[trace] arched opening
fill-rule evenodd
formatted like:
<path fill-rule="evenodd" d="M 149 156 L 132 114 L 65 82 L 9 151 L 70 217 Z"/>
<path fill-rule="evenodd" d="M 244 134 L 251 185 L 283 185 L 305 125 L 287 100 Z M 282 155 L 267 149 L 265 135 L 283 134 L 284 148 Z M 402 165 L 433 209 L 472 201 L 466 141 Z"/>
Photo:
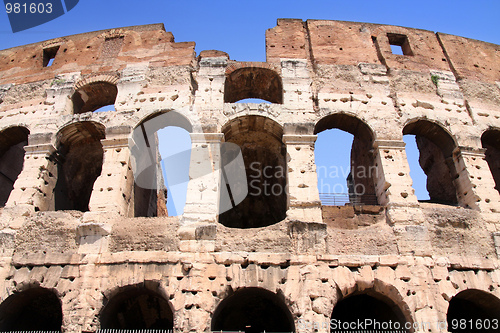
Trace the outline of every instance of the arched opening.
<path fill-rule="evenodd" d="M 269 332 L 294 332 L 294 326 L 293 318 L 284 301 L 277 295 L 267 290 L 259 288 L 243 288 L 226 297 L 218 306 L 212 317 L 212 331 L 228 331 L 252 333 Z"/>
<path fill-rule="evenodd" d="M 240 100 L 251 98 L 262 99 L 272 103 L 283 104 L 283 91 L 281 78 L 276 72 L 270 69 L 255 67 L 246 67 L 235 70 L 226 76 L 224 92 L 224 103 L 234 103 Z"/>
<path fill-rule="evenodd" d="M 227 227 L 242 228 L 252 228 L 268 226 L 282 221 L 286 216 L 287 205 L 286 168 L 286 148 L 282 140 L 283 132 L 281 126 L 269 118 L 258 116 L 244 116 L 236 119 L 227 124 L 222 128 L 225 138 L 225 142 L 230 142 L 240 147 L 243 158 L 247 180 L 248 194 L 240 203 L 232 206 L 233 208 L 226 211 L 223 209 L 222 190 L 221 192 L 220 209 L 219 222 Z M 233 157 L 231 151 L 222 151 L 222 166 L 228 165 Z M 233 192 L 239 189 L 231 188 Z"/>
<path fill-rule="evenodd" d="M 157 293 L 143 287 L 127 287 L 109 300 L 105 299 L 105 305 L 100 314 L 101 329 L 150 329 L 173 330 L 173 313 L 167 300 Z"/>
<path fill-rule="evenodd" d="M 427 176 L 423 170 L 419 162 L 419 149 L 418 149 L 416 136 L 411 134 L 403 135 L 403 139 L 405 143 L 405 150 L 407 158 L 408 163 L 410 168 L 410 176 L 412 180 L 412 186 L 419 201 L 428 201 L 430 198 L 427 188 Z"/>
<path fill-rule="evenodd" d="M 486 149 L 485 154 L 485 158 L 487 162 L 494 180 L 495 184 L 495 189 L 500 193 L 500 130 L 495 129 L 491 129 L 484 132 L 481 138 L 482 148 Z"/>
<path fill-rule="evenodd" d="M 89 202 L 95 180 L 101 175 L 104 151 L 100 140 L 105 138 L 105 130 L 103 125 L 92 122 L 78 122 L 69 125 L 60 130 L 57 135 L 57 151 L 55 158 L 57 165 L 58 176 L 56 185 L 54 189 L 54 202 L 55 210 L 77 210 L 85 212 L 89 210 Z"/>
<path fill-rule="evenodd" d="M 450 300 L 447 315 L 448 331 L 453 333 L 458 332 L 500 332 L 500 299 L 489 293 L 484 291 L 472 289 L 468 289 L 459 293 Z"/>
<path fill-rule="evenodd" d="M 344 298 L 336 304 L 332 312 L 330 324 L 330 332 L 337 332 L 356 329 L 352 327 L 347 327 L 353 323 L 355 325 L 360 322 L 369 324 L 364 327 L 359 329 L 366 331 L 387 331 L 410 332 L 412 325 L 408 317 L 407 319 L 402 310 L 398 307 L 394 301 L 384 296 L 377 293 L 372 293 L 368 294 L 357 294 Z M 390 323 L 391 327 L 386 326 Z"/>
<path fill-rule="evenodd" d="M 346 204 L 365 204 L 378 205 L 374 184 L 378 176 L 371 151 L 373 147 L 373 135 L 371 129 L 363 122 L 357 118 L 343 113 L 338 113 L 323 118 L 316 124 L 314 133 L 319 135 L 315 145 L 315 156 L 318 178 L 318 188 L 323 206 L 340 206 Z M 342 189 L 343 193 L 338 193 L 338 189 Z"/>
<path fill-rule="evenodd" d="M 0 331 L 4 332 L 9 331 L 61 331 L 62 319 L 62 312 L 61 303 L 56 295 L 49 290 L 41 288 L 34 288 L 21 292 L 12 294 L 0 304 Z"/>
<path fill-rule="evenodd" d="M 23 127 L 11 127 L 0 132 L 0 207 L 4 207 L 8 199 L 13 188 L 14 184 L 23 168 L 25 151 L 24 148 L 28 143 L 29 130 Z"/>
<path fill-rule="evenodd" d="M 403 130 L 403 135 L 411 134 L 415 136 L 417 145 L 419 152 L 419 163 L 427 177 L 427 189 L 429 196 L 429 202 L 455 205 L 458 203 L 456 189 L 453 180 L 456 173 L 452 156 L 454 150 L 456 145 L 452 137 L 440 126 L 430 121 L 424 120 L 417 120 L 406 125 Z M 413 179 L 414 183 L 417 180 Z"/>
<path fill-rule="evenodd" d="M 186 118 L 177 112 L 171 111 L 152 114 L 142 121 L 133 131 L 132 138 L 134 143 L 131 148 L 132 165 L 134 174 L 134 217 L 149 217 L 175 215 L 179 215 L 183 213 L 186 197 L 187 186 L 189 179 L 189 169 L 191 153 L 191 139 L 189 135 L 192 131 L 192 126 Z M 166 190 L 168 185 L 170 191 Z M 170 205 L 170 210 L 166 208 Z"/>
<path fill-rule="evenodd" d="M 97 111 L 105 111 L 114 110 L 114 105 L 118 91 L 116 85 L 108 82 L 101 81 L 97 81 L 85 85 L 77 90 L 72 96 L 73 108 L 73 113 L 76 114 Z"/>

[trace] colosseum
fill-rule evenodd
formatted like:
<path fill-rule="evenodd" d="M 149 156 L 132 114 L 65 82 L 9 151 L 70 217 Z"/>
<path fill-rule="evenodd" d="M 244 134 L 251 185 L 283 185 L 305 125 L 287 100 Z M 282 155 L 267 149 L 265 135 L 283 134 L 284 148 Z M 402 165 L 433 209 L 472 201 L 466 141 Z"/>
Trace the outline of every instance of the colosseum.
<path fill-rule="evenodd" d="M 500 332 L 500 45 L 424 30 L 377 24 L 319 20 L 278 19 L 276 27 L 266 30 L 266 62 L 238 62 L 222 51 L 208 50 L 196 54 L 194 42 L 177 42 L 162 24 L 127 27 L 69 36 L 0 51 L 0 331 L 137 332 L 375 332 Z M 349 175 L 352 189 L 360 185 L 367 190 L 341 206 L 328 204 L 319 197 L 314 148 L 318 133 L 335 128 L 353 134 L 351 165 L 369 172 Z M 189 132 L 191 144 L 187 199 L 183 215 L 168 216 L 156 131 L 166 126 L 177 126 Z M 415 134 L 430 200 L 419 201 L 412 186 L 403 135 Z M 245 191 L 250 180 L 286 191 L 249 193 Z M 249 98 L 263 99 L 271 103 L 235 103 Z M 93 112 L 105 105 L 114 105 L 114 111 Z M 400 48 L 402 54 L 393 53 L 391 46 Z"/>

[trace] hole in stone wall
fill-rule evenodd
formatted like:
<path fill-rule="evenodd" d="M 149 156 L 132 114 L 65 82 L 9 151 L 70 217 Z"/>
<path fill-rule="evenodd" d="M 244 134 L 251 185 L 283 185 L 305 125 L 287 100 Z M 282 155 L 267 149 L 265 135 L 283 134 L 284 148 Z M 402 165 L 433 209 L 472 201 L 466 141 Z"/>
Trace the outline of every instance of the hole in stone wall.
<path fill-rule="evenodd" d="M 29 131 L 23 127 L 11 127 L 0 132 L 0 207 L 4 207 L 8 199 L 19 174 L 20 174 L 23 168 L 25 151 L 24 148 L 28 143 L 28 139 Z"/>
<path fill-rule="evenodd" d="M 249 103 L 260 104 L 264 103 L 266 104 L 270 104 L 272 103 L 268 101 L 263 99 L 253 98 L 247 98 L 238 101 L 235 103 Z"/>
<path fill-rule="evenodd" d="M 398 330 L 400 332 L 409 332 L 403 328 L 405 328 L 406 319 L 402 311 L 393 301 L 386 297 L 378 294 L 369 295 L 367 294 L 360 294 L 356 295 L 350 296 L 338 302 L 333 309 L 331 317 L 331 327 L 330 332 L 336 332 L 335 327 L 339 322 L 346 323 L 357 322 L 359 321 L 364 323 L 366 319 L 373 322 L 384 323 L 399 323 L 402 329 Z M 366 330 L 369 331 L 375 327 L 367 327 Z"/>
<path fill-rule="evenodd" d="M 173 313 L 167 300 L 166 300 L 157 293 L 145 288 L 132 287 L 128 287 L 107 301 L 100 315 L 101 329 L 152 329 L 173 330 Z"/>
<path fill-rule="evenodd" d="M 181 215 L 185 205 L 189 174 L 191 155 L 191 139 L 189 134 L 192 130 L 191 124 L 185 117 L 173 111 L 153 114 L 145 119 L 134 131 L 133 136 L 135 144 L 132 148 L 132 154 L 134 166 L 134 216 L 138 217 L 171 216 Z"/>
<path fill-rule="evenodd" d="M 413 54 L 409 43 L 408 38 L 406 35 L 390 33 L 387 33 L 387 35 L 393 54 L 400 54 L 408 56 L 412 56 Z"/>
<path fill-rule="evenodd" d="M 47 48 L 43 50 L 43 67 L 50 67 L 53 63 L 60 46 L 54 46 L 56 47 Z"/>
<path fill-rule="evenodd" d="M 247 67 L 245 68 L 241 68 L 234 71 L 226 76 L 224 95 L 224 103 L 234 103 L 241 100 L 251 98 L 262 99 L 272 103 L 283 104 L 283 91 L 281 79 L 277 73 L 270 69 L 254 67 Z"/>
<path fill-rule="evenodd" d="M 405 151 L 410 169 L 410 176 L 413 182 L 412 186 L 419 201 L 426 201 L 430 199 L 426 184 L 427 184 L 427 176 L 423 170 L 419 162 L 419 151 L 417 145 L 417 140 L 415 135 L 404 135 L 403 138 L 406 145 L 405 147 Z"/>
<path fill-rule="evenodd" d="M 90 198 L 93 188 L 94 182 L 101 173 L 104 153 L 100 140 L 104 138 L 104 126 L 91 122 L 78 122 L 67 126 L 59 131 L 58 136 L 57 154 L 54 156 L 57 163 L 58 178 L 54 190 L 54 202 L 55 210 L 71 210 L 88 211 Z"/>
<path fill-rule="evenodd" d="M 258 288 L 245 288 L 237 291 L 223 300 L 216 309 L 212 317 L 212 331 L 230 331 L 251 333 L 270 332 L 294 332 L 294 323 L 291 314 L 283 300 L 275 294 L 269 291 Z"/>
<path fill-rule="evenodd" d="M 221 205 L 219 210 L 224 212 L 219 215 L 219 222 L 227 227 L 242 228 L 252 228 L 268 226 L 281 221 L 285 218 L 287 206 L 286 175 L 286 148 L 282 141 L 283 132 L 281 126 L 272 120 L 261 116 L 246 116 L 235 119 L 221 129 L 225 136 L 225 142 L 237 145 L 241 150 L 245 167 L 248 190 L 247 196 L 238 204 L 232 204 L 231 209 L 224 211 L 222 204 L 224 200 L 220 199 Z M 222 151 L 222 165 L 227 166 L 231 160 L 232 151 Z M 240 188 L 230 188 L 231 194 L 235 197 Z M 221 190 L 221 198 L 224 192 Z"/>
<path fill-rule="evenodd" d="M 334 114 L 324 118 L 317 123 L 314 133 L 319 135 L 315 147 L 315 158 L 318 177 L 318 189 L 323 206 L 341 206 L 347 204 L 363 204 L 378 205 L 374 183 L 377 178 L 377 169 L 374 165 L 371 151 L 373 143 L 372 133 L 369 127 L 357 118 L 343 114 Z"/>
<path fill-rule="evenodd" d="M 100 109 L 115 104 L 116 97 L 118 92 L 116 85 L 106 82 L 99 81 L 90 83 L 82 87 L 75 92 L 72 97 L 73 107 L 73 113 L 76 114 L 97 111 L 95 110 L 104 111 L 108 109 Z"/>
<path fill-rule="evenodd" d="M 482 147 L 486 149 L 485 154 L 485 158 L 487 162 L 495 183 L 495 189 L 500 193 L 500 130 L 492 129 L 484 132 L 481 138 Z"/>
<path fill-rule="evenodd" d="M 12 294 L 0 304 L 0 331 L 61 331 L 62 317 L 62 313 L 61 304 L 57 296 L 52 292 L 48 290 L 40 288 L 34 288 L 18 293 Z"/>
<path fill-rule="evenodd" d="M 469 289 L 459 293 L 450 300 L 447 315 L 448 331 L 453 333 L 460 332 L 500 332 L 498 325 L 494 326 L 494 323 L 500 323 L 500 299 L 487 292 L 473 289 Z"/>
<path fill-rule="evenodd" d="M 416 136 L 416 142 L 419 152 L 419 163 L 427 177 L 427 190 L 430 198 L 429 202 L 453 205 L 458 204 L 456 189 L 453 180 L 456 173 L 452 156 L 455 145 L 453 138 L 440 126 L 432 122 L 425 120 L 418 120 L 405 126 L 403 130 L 403 135 L 412 134 Z"/>

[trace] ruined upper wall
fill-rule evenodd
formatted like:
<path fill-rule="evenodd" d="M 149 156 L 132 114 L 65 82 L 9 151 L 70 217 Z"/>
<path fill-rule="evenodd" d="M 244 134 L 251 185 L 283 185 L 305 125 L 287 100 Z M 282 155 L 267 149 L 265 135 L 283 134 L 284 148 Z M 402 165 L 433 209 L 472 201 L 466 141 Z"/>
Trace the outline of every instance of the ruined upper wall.
<path fill-rule="evenodd" d="M 279 58 L 291 58 L 308 59 L 314 64 L 339 65 L 357 65 L 361 63 L 384 64 L 390 69 L 402 69 L 414 71 L 439 70 L 446 70 L 453 71 L 458 78 L 467 78 L 492 82 L 500 80 L 500 46 L 470 39 L 440 33 L 436 34 L 430 31 L 386 25 L 352 22 L 316 20 L 279 19 L 276 27 L 269 29 L 266 33 L 267 62 L 279 62 Z M 397 45 L 402 46 L 405 55 L 393 54 L 389 45 Z"/>
<path fill-rule="evenodd" d="M 0 51 L 0 85 L 6 83 L 14 83 L 19 84 L 44 80 L 53 79 L 55 75 L 71 72 L 80 72 L 84 75 L 94 73 L 111 72 L 120 71 L 130 64 L 148 62 L 150 66 L 155 67 L 182 65 L 190 65 L 195 56 L 194 48 L 195 42 L 187 42 L 175 43 L 173 33 L 165 31 L 163 24 L 148 25 L 127 27 L 86 33 L 58 38 L 42 42 L 12 48 Z M 54 58 L 53 64 L 47 68 L 45 63 L 49 57 Z"/>

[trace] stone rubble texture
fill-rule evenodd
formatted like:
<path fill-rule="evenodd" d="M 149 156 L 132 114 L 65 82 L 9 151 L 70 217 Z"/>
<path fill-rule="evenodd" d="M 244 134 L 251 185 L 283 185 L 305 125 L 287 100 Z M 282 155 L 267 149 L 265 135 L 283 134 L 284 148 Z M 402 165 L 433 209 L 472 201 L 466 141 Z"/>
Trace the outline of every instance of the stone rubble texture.
<path fill-rule="evenodd" d="M 23 141 L 3 132 L 11 128 L 29 129 L 22 168 L 4 207 L 0 209 L 0 296 L 3 302 L 12 294 L 39 287 L 53 291 L 62 303 L 62 332 L 93 332 L 101 327 L 100 315 L 105 304 L 126 287 L 144 287 L 164 297 L 172 310 L 174 332 L 209 332 L 218 305 L 234 291 L 254 286 L 277 294 L 291 313 L 296 332 L 307 332 L 298 321 L 328 322 L 336 303 L 349 295 L 371 291 L 392 300 L 411 322 L 445 322 L 450 299 L 466 289 L 478 289 L 500 298 L 500 199 L 481 138 L 489 130 L 496 139 L 488 143 L 492 150 L 500 139 L 500 46 L 475 40 L 404 27 L 338 21 L 279 19 L 276 27 L 266 31 L 267 62 L 237 62 L 221 51 L 203 51 L 196 56 L 193 42 L 177 43 L 161 24 L 121 28 L 69 36 L 0 51 L 0 143 L 4 150 Z M 189 122 L 193 149 L 191 164 L 210 162 L 215 171 L 221 168 L 220 144 L 225 141 L 243 144 L 249 156 L 261 156 L 286 167 L 287 197 L 274 204 L 284 212 L 264 227 L 245 229 L 234 213 L 221 225 L 218 212 L 221 174 L 190 178 L 184 215 L 170 218 L 155 193 L 134 189 L 129 143 L 133 132 L 145 119 L 175 111 Z M 371 189 L 379 205 L 332 207 L 320 205 L 313 147 L 319 131 L 335 127 L 355 134 L 356 149 L 367 154 L 352 154 L 356 164 L 377 166 Z M 89 149 L 100 142 L 103 153 L 102 169 L 92 185 L 87 211 L 57 210 L 57 195 L 62 149 L 68 149 L 67 162 L 80 144 Z M 424 154 L 419 163 L 439 180 L 443 171 L 452 177 L 445 185 L 431 181 L 437 196 L 456 197 L 456 206 L 418 201 L 413 191 L 402 134 L 416 134 Z M 406 36 L 405 56 L 391 53 L 391 36 Z M 116 111 L 92 113 L 90 101 L 103 104 L 111 97 Z M 52 66 L 43 68 L 43 50 L 58 47 Z M 232 103 L 246 97 L 264 98 L 273 104 Z M 66 181 L 82 176 L 84 171 L 71 169 L 75 174 Z M 90 109 L 77 114 L 78 102 Z M 433 325 L 429 332 L 447 332 Z M 492 166 L 497 155 L 491 150 Z"/>

